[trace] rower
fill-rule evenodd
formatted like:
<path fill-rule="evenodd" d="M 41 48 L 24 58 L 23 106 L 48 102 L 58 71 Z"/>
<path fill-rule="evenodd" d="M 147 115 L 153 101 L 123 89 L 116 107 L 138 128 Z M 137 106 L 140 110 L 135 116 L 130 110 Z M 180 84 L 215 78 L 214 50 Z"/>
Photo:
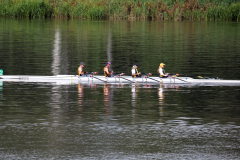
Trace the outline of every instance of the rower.
<path fill-rule="evenodd" d="M 78 75 L 81 76 L 82 76 L 86 73 L 88 72 L 85 72 L 84 74 L 83 68 L 85 64 L 82 62 L 81 62 L 79 67 L 78 68 Z"/>
<path fill-rule="evenodd" d="M 109 68 L 111 64 L 111 62 L 107 62 L 106 65 L 103 70 L 104 72 L 105 77 L 113 77 L 113 71 L 110 71 Z"/>
<path fill-rule="evenodd" d="M 160 65 L 158 69 L 158 73 L 161 79 L 162 78 L 167 78 L 169 74 L 170 73 L 165 73 L 164 66 L 166 65 L 164 63 L 160 63 Z"/>
<path fill-rule="evenodd" d="M 140 74 L 141 76 L 141 72 L 138 72 L 137 67 L 139 66 L 135 63 L 134 63 L 131 71 L 132 73 L 132 77 L 135 77 L 133 78 L 137 77 L 141 77 Z"/>

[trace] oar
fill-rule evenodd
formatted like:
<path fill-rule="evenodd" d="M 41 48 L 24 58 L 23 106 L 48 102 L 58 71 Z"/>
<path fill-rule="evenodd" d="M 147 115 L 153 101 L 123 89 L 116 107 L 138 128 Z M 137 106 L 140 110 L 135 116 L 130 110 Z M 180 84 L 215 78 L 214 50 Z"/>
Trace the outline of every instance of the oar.
<path fill-rule="evenodd" d="M 126 78 L 122 77 L 123 75 L 127 75 L 125 73 L 117 72 L 115 73 L 121 73 L 117 75 L 118 77 L 126 80 L 132 83 L 132 82 L 137 83 L 134 81 L 132 81 Z"/>
<path fill-rule="evenodd" d="M 136 81 L 133 81 L 128 79 L 121 76 L 118 77 L 126 80 L 132 83 L 136 83 Z"/>
<path fill-rule="evenodd" d="M 100 74 L 97 72 L 85 72 L 91 74 L 93 75 L 94 74 Z"/>
<path fill-rule="evenodd" d="M 159 81 L 154 79 L 150 77 L 148 77 L 148 78 L 157 82 L 163 83 L 163 81 Z"/>
<path fill-rule="evenodd" d="M 188 83 L 188 81 L 182 80 L 183 79 L 177 78 L 177 77 L 174 77 L 175 78 L 181 81 L 186 82 Z M 152 79 L 152 80 L 158 81 L 152 78 L 149 77 L 148 78 Z M 159 81 L 159 82 L 164 83 L 162 81 Z M 152 75 L 150 72 L 149 75 Z M 173 78 L 173 77 L 172 77 Z"/>
<path fill-rule="evenodd" d="M 172 77 L 173 78 L 177 79 L 186 83 L 190 83 L 188 81 L 175 77 L 180 75 L 178 74 L 172 74 L 173 75 L 177 75 Z M 171 76 L 171 73 L 169 73 L 170 74 Z"/>
<path fill-rule="evenodd" d="M 173 77 L 181 81 L 188 83 L 189 82 L 176 77 Z M 162 81 L 158 81 L 152 78 L 151 78 L 148 76 L 148 78 L 156 81 L 162 83 L 164 83 Z M 144 73 L 146 74 L 144 75 L 152 75 L 152 73 L 147 73 L 149 74 Z"/>
<path fill-rule="evenodd" d="M 98 72 L 84 72 L 83 76 L 84 75 L 89 75 L 98 74 Z M 79 75 L 78 74 L 78 76 L 79 76 Z"/>
<path fill-rule="evenodd" d="M 148 76 L 152 75 L 152 73 L 141 73 L 144 75 Z"/>
<path fill-rule="evenodd" d="M 188 81 L 175 77 L 171 77 L 177 79 L 184 82 L 189 83 Z"/>
<path fill-rule="evenodd" d="M 124 73 L 117 72 L 120 73 L 119 78 L 121 78 L 126 80 L 132 83 L 133 81 L 127 79 L 121 76 L 122 75 L 124 75 Z M 92 76 L 94 78 L 104 82 L 108 82 L 103 80 L 102 80 L 96 77 Z M 94 74 L 100 74 L 97 72 L 91 72 Z"/>
<path fill-rule="evenodd" d="M 154 81 L 162 83 L 164 82 L 160 81 L 159 81 L 148 76 L 151 75 L 153 74 L 151 73 L 142 73 L 142 74 L 147 76 L 147 78 L 148 78 Z"/>
<path fill-rule="evenodd" d="M 107 81 L 102 80 L 99 78 L 92 76 L 92 77 L 101 81 L 107 83 Z"/>
<path fill-rule="evenodd" d="M 196 77 L 201 79 L 205 78 L 208 79 L 208 77 L 197 76 L 191 75 L 177 74 L 170 73 L 170 75 L 173 75 L 187 77 Z"/>
<path fill-rule="evenodd" d="M 98 72 L 89 72 L 91 73 L 90 77 L 97 79 L 103 82 L 107 83 L 107 81 L 101 79 L 93 76 L 94 74 L 98 74 Z"/>
<path fill-rule="evenodd" d="M 159 81 L 155 79 L 149 77 L 149 75 L 152 75 L 152 73 L 141 73 L 142 75 L 146 75 L 147 77 L 148 78 L 154 81 L 162 83 L 164 82 L 160 81 Z"/>

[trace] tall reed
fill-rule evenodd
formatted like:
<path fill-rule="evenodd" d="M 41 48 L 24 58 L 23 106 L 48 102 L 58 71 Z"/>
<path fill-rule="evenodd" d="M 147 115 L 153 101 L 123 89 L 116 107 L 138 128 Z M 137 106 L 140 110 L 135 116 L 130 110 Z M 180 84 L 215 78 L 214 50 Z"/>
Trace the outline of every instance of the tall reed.
<path fill-rule="evenodd" d="M 10 0 L 4 1 L 6 0 L 1 0 L 0 3 L 0 15 L 6 16 L 25 17 L 29 17 L 33 18 L 40 17 L 47 17 L 51 16 L 51 4 L 43 2 L 42 0 L 26 0 L 20 1 L 14 0 Z"/>
<path fill-rule="evenodd" d="M 229 20 L 236 21 L 240 20 L 240 3 L 234 3 L 236 4 L 231 4 L 231 5 L 227 7 L 221 6 L 218 7 L 214 6 L 210 6 L 208 9 L 207 7 L 206 16 L 207 20 Z"/>
<path fill-rule="evenodd" d="M 173 20 L 181 20 L 185 19 L 190 20 L 229 20 L 238 21 L 240 14 L 240 2 L 237 0 L 0 0 L 0 15 L 3 16 L 28 17 L 33 18 L 53 17 L 58 18 L 71 18 L 94 19 L 157 19 L 164 20 L 168 19 Z"/>

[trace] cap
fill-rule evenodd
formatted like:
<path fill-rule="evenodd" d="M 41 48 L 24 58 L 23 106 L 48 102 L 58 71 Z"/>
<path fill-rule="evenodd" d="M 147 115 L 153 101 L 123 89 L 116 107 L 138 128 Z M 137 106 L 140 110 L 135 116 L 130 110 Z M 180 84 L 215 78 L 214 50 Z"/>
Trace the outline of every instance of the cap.
<path fill-rule="evenodd" d="M 164 63 L 160 63 L 160 66 L 166 65 Z"/>
<path fill-rule="evenodd" d="M 85 65 L 82 61 L 80 64 L 81 65 Z"/>
<path fill-rule="evenodd" d="M 160 63 L 160 68 L 164 68 L 162 67 L 166 64 L 163 63 Z"/>
<path fill-rule="evenodd" d="M 134 66 L 138 66 L 135 62 L 133 65 Z"/>
<path fill-rule="evenodd" d="M 110 64 L 111 66 L 111 62 L 107 62 L 106 65 Z"/>

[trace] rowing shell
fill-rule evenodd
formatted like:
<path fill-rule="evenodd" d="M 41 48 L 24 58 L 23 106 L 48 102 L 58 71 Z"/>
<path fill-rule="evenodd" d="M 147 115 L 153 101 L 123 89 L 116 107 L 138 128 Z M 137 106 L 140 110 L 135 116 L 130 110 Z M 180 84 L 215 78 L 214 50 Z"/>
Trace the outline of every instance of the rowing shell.
<path fill-rule="evenodd" d="M 4 79 L 5 80 L 11 80 L 30 81 L 42 82 L 47 81 L 45 82 L 52 81 L 78 81 L 85 82 L 92 81 L 98 83 L 98 82 L 117 83 L 187 83 L 189 82 L 180 78 L 165 78 L 153 77 L 149 78 L 145 77 L 141 78 L 134 78 L 131 76 L 118 76 L 114 77 L 96 76 L 85 76 L 71 75 L 67 75 L 47 76 L 38 76 L 18 75 L 14 75 L 16 76 L 8 75 L 2 75 L 4 76 L 0 76 L 0 78 Z"/>
<path fill-rule="evenodd" d="M 182 84 L 201 85 L 205 85 L 212 86 L 217 85 L 230 86 L 234 85 L 236 86 L 240 86 L 240 80 L 230 80 L 210 79 L 195 79 L 188 77 L 172 77 L 166 78 L 154 77 L 150 77 L 134 78 L 131 76 L 120 76 L 114 77 L 94 76 L 89 76 L 67 75 L 47 76 L 38 76 L 18 75 L 3 75 L 1 76 L 0 77 L 0 81 L 15 81 L 36 82 L 64 82 L 68 81 L 72 83 L 87 83 L 91 82 L 96 83 L 137 83 L 168 84 Z"/>

